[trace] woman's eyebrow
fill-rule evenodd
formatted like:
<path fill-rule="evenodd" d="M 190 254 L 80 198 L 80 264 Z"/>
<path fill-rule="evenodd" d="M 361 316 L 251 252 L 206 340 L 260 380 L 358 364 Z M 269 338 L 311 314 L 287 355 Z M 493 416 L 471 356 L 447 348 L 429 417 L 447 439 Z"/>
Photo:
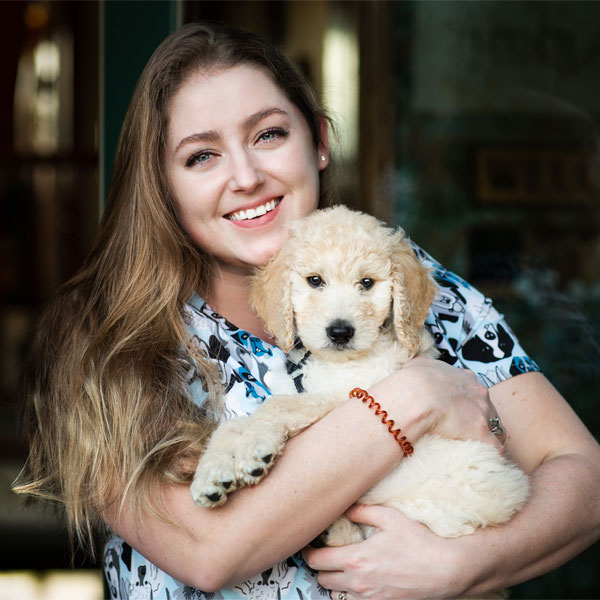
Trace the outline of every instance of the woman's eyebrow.
<path fill-rule="evenodd" d="M 264 119 L 273 114 L 277 114 L 285 116 L 289 116 L 287 112 L 277 107 L 273 107 L 259 111 L 249 116 L 243 121 L 241 126 L 244 131 L 248 131 L 260 123 Z M 215 130 L 208 130 L 207 131 L 195 133 L 185 137 L 178 143 L 175 149 L 175 153 L 177 153 L 181 147 L 189 143 L 206 142 L 215 142 L 219 140 L 220 136 Z"/>
<path fill-rule="evenodd" d="M 185 145 L 190 143 L 203 142 L 214 142 L 218 141 L 220 137 L 218 133 L 212 130 L 208 130 L 208 131 L 196 133 L 190 135 L 183 138 L 177 145 L 174 152 L 177 153 L 181 147 Z"/>
<path fill-rule="evenodd" d="M 287 112 L 281 109 L 276 107 L 272 107 L 264 110 L 259 111 L 248 117 L 242 124 L 242 128 L 245 130 L 249 130 L 256 126 L 264 119 L 273 114 L 277 114 L 285 116 L 289 116 Z"/>

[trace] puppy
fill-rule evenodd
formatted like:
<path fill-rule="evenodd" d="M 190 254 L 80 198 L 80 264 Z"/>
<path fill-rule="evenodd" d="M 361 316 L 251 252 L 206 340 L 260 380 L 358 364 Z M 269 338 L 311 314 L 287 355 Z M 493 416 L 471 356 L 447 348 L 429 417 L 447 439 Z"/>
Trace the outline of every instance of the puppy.
<path fill-rule="evenodd" d="M 191 488 L 195 503 L 209 508 L 226 502 L 228 492 L 257 483 L 265 476 L 287 440 L 348 399 L 348 393 L 354 386 L 367 389 L 417 355 L 437 356 L 431 336 L 423 325 L 437 289 L 427 269 L 421 264 L 401 229 L 393 230 L 369 215 L 338 206 L 317 211 L 293 224 L 287 244 L 253 279 L 249 298 L 268 331 L 295 364 L 295 386 L 273 392 L 287 394 L 270 397 L 252 414 L 219 425 L 200 461 Z M 474 441 L 449 440 L 428 435 L 415 442 L 413 455 L 400 461 L 400 465 L 360 499 L 360 503 L 390 505 L 444 537 L 455 537 L 472 533 L 479 527 L 502 524 L 524 505 L 529 493 L 528 479 L 518 468 L 489 445 Z M 323 534 L 327 545 L 343 545 L 361 540 L 372 532 L 341 517 Z M 294 393 L 300 385 L 305 393 Z"/>

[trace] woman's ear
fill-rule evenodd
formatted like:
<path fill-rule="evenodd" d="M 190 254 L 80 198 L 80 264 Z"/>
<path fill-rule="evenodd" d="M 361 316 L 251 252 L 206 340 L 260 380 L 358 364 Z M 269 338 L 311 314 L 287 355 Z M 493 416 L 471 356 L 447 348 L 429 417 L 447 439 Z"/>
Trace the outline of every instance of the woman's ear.
<path fill-rule="evenodd" d="M 417 354 L 420 348 L 420 333 L 438 288 L 432 279 L 429 271 L 420 261 L 415 254 L 413 249 L 404 236 L 404 232 L 401 230 L 394 233 L 392 258 L 393 280 L 393 311 L 394 327 L 399 341 L 407 347 L 413 355 Z"/>
<path fill-rule="evenodd" d="M 329 144 L 328 140 L 329 136 L 328 126 L 328 122 L 326 118 L 322 117 L 320 120 L 319 135 L 319 142 L 317 150 L 318 152 L 318 162 L 319 170 L 322 170 L 328 166 L 330 158 L 329 149 Z"/>
<path fill-rule="evenodd" d="M 288 352 L 293 347 L 295 339 L 294 332 L 294 319 L 291 295 L 291 283 L 288 256 L 289 252 L 284 249 L 270 259 L 266 266 L 259 268 L 251 280 L 249 292 L 249 300 L 259 318 L 263 321 L 266 331 L 276 340 L 278 345 L 284 352 Z"/>

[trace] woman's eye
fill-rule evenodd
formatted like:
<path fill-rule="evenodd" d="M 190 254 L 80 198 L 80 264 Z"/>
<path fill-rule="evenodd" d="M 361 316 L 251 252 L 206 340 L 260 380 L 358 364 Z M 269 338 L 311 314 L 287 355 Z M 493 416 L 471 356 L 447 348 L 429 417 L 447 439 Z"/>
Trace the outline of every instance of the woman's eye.
<path fill-rule="evenodd" d="M 213 153 L 208 151 L 203 151 L 196 153 L 189 157 L 185 164 L 186 167 L 190 167 L 197 164 L 202 164 L 207 162 L 213 157 Z"/>
<path fill-rule="evenodd" d="M 316 288 L 321 287 L 324 283 L 321 277 L 317 275 L 313 275 L 306 278 L 306 279 L 308 283 L 311 287 Z"/>
<path fill-rule="evenodd" d="M 375 280 L 371 278 L 364 278 L 360 280 L 360 285 L 366 290 L 368 290 L 374 286 Z"/>
<path fill-rule="evenodd" d="M 270 142 L 277 139 L 286 137 L 289 133 L 288 131 L 282 128 L 272 128 L 263 132 L 258 137 L 259 141 Z"/>

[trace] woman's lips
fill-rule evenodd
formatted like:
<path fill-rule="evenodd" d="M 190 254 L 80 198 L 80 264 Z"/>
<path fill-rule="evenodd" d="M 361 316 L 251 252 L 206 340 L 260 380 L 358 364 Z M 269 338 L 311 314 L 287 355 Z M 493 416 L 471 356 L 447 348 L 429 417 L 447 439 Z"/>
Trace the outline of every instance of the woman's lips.
<path fill-rule="evenodd" d="M 275 215 L 277 209 L 283 197 L 279 197 L 268 201 L 253 208 L 233 212 L 225 215 L 225 218 L 237 225 L 245 226 L 258 225 L 271 220 Z"/>

